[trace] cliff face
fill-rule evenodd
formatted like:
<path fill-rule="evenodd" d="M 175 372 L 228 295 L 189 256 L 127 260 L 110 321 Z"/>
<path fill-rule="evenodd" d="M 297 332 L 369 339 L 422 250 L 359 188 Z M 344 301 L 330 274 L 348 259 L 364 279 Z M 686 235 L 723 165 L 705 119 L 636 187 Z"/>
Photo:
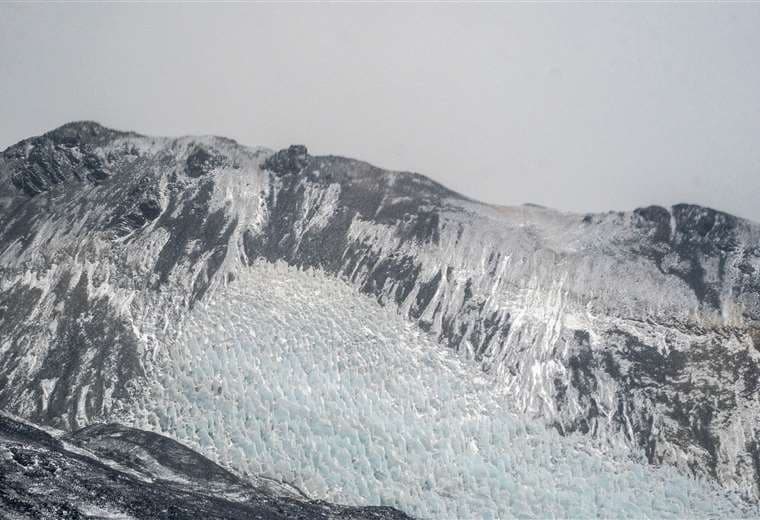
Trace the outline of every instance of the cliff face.
<path fill-rule="evenodd" d="M 311 156 L 299 145 L 274 153 L 214 137 L 164 139 L 108 130 L 93 123 L 74 123 L 8 148 L 0 160 L 0 408 L 32 420 L 72 430 L 96 421 L 123 418 L 155 373 L 155 361 L 168 331 L 180 322 L 194 304 L 233 280 L 251 263 L 261 259 L 320 270 L 395 309 L 441 343 L 475 360 L 508 391 L 516 407 L 552 423 L 562 433 L 577 432 L 642 449 L 651 462 L 671 464 L 757 495 L 760 478 L 760 226 L 711 209 L 688 205 L 642 208 L 629 213 L 574 215 L 533 207 L 495 207 L 471 201 L 417 174 L 385 171 L 349 158 Z"/>

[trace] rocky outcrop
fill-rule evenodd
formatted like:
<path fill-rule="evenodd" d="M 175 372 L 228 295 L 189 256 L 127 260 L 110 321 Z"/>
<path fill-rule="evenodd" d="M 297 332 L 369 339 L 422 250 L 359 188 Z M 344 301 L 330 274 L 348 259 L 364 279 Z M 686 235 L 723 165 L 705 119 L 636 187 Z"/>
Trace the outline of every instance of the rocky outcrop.
<path fill-rule="evenodd" d="M 298 174 L 305 168 L 308 163 L 309 159 L 307 148 L 302 145 L 293 145 L 286 149 L 276 152 L 267 159 L 264 164 L 265 168 L 279 175 Z"/>
<path fill-rule="evenodd" d="M 284 484 L 269 480 L 257 486 L 238 477 L 175 441 L 159 435 L 116 425 L 97 425 L 57 438 L 37 428 L 0 415 L 0 510 L 5 517 L 23 519 L 52 518 L 78 519 L 123 517 L 150 520 L 163 518 L 180 519 L 204 518 L 225 520 L 258 518 L 285 519 L 326 519 L 331 518 L 387 520 L 410 518 L 390 507 L 347 507 L 311 500 Z"/>

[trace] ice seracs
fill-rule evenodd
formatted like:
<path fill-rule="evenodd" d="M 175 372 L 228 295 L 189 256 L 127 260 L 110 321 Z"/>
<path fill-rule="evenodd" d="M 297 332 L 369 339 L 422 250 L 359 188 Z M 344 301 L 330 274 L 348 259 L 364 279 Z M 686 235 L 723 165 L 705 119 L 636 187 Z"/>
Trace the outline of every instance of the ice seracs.
<path fill-rule="evenodd" d="M 138 424 L 175 436 L 225 465 L 247 472 L 291 481 L 310 495 L 339 503 L 393 506 L 420 518 L 603 517 L 686 517 L 743 516 L 760 514 L 734 494 L 727 494 L 712 483 L 695 481 L 671 469 L 647 467 L 622 446 L 591 442 L 577 433 L 566 437 L 517 411 L 504 384 L 492 375 L 484 375 L 478 365 L 440 346 L 388 308 L 384 308 L 319 271 L 301 271 L 282 264 L 255 263 L 229 285 L 195 307 L 183 326 L 168 331 L 167 348 L 154 367 L 158 374 L 152 391 L 141 405 Z"/>

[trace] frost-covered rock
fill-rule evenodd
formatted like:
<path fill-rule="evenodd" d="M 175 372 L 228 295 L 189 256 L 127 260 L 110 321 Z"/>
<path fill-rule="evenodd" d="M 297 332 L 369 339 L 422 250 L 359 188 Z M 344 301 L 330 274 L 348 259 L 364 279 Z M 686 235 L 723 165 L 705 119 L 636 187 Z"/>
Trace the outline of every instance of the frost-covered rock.
<path fill-rule="evenodd" d="M 75 123 L 7 149 L 0 162 L 0 407 L 39 422 L 71 430 L 94 421 L 134 418 L 165 373 L 162 363 L 191 313 L 237 283 L 260 259 L 316 270 L 369 296 L 426 332 L 426 336 L 478 364 L 514 411 L 538 417 L 564 435 L 580 432 L 596 442 L 642 452 L 652 464 L 669 464 L 756 497 L 760 475 L 758 383 L 760 372 L 760 226 L 699 206 L 649 207 L 626 213 L 575 215 L 534 207 L 497 207 L 470 201 L 419 175 L 389 172 L 349 158 L 310 156 L 302 146 L 279 152 L 247 148 L 224 138 L 153 138 L 108 130 L 91 123 Z"/>

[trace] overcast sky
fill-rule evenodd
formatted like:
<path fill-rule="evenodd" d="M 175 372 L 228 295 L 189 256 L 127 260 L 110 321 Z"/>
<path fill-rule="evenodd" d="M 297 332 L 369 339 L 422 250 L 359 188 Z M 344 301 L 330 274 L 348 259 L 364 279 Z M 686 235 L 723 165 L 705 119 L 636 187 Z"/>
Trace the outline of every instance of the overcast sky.
<path fill-rule="evenodd" d="M 343 4 L 33 5 L 0 4 L 0 149 L 71 120 L 91 119 L 112 127 L 156 135 L 215 134 L 231 137 L 245 144 L 280 148 L 292 143 L 305 143 L 312 153 L 352 156 L 388 168 L 421 172 L 471 197 L 498 204 L 534 203 L 579 212 L 629 209 L 648 204 L 700 203 L 760 221 L 760 4 L 477 4 Z"/>

